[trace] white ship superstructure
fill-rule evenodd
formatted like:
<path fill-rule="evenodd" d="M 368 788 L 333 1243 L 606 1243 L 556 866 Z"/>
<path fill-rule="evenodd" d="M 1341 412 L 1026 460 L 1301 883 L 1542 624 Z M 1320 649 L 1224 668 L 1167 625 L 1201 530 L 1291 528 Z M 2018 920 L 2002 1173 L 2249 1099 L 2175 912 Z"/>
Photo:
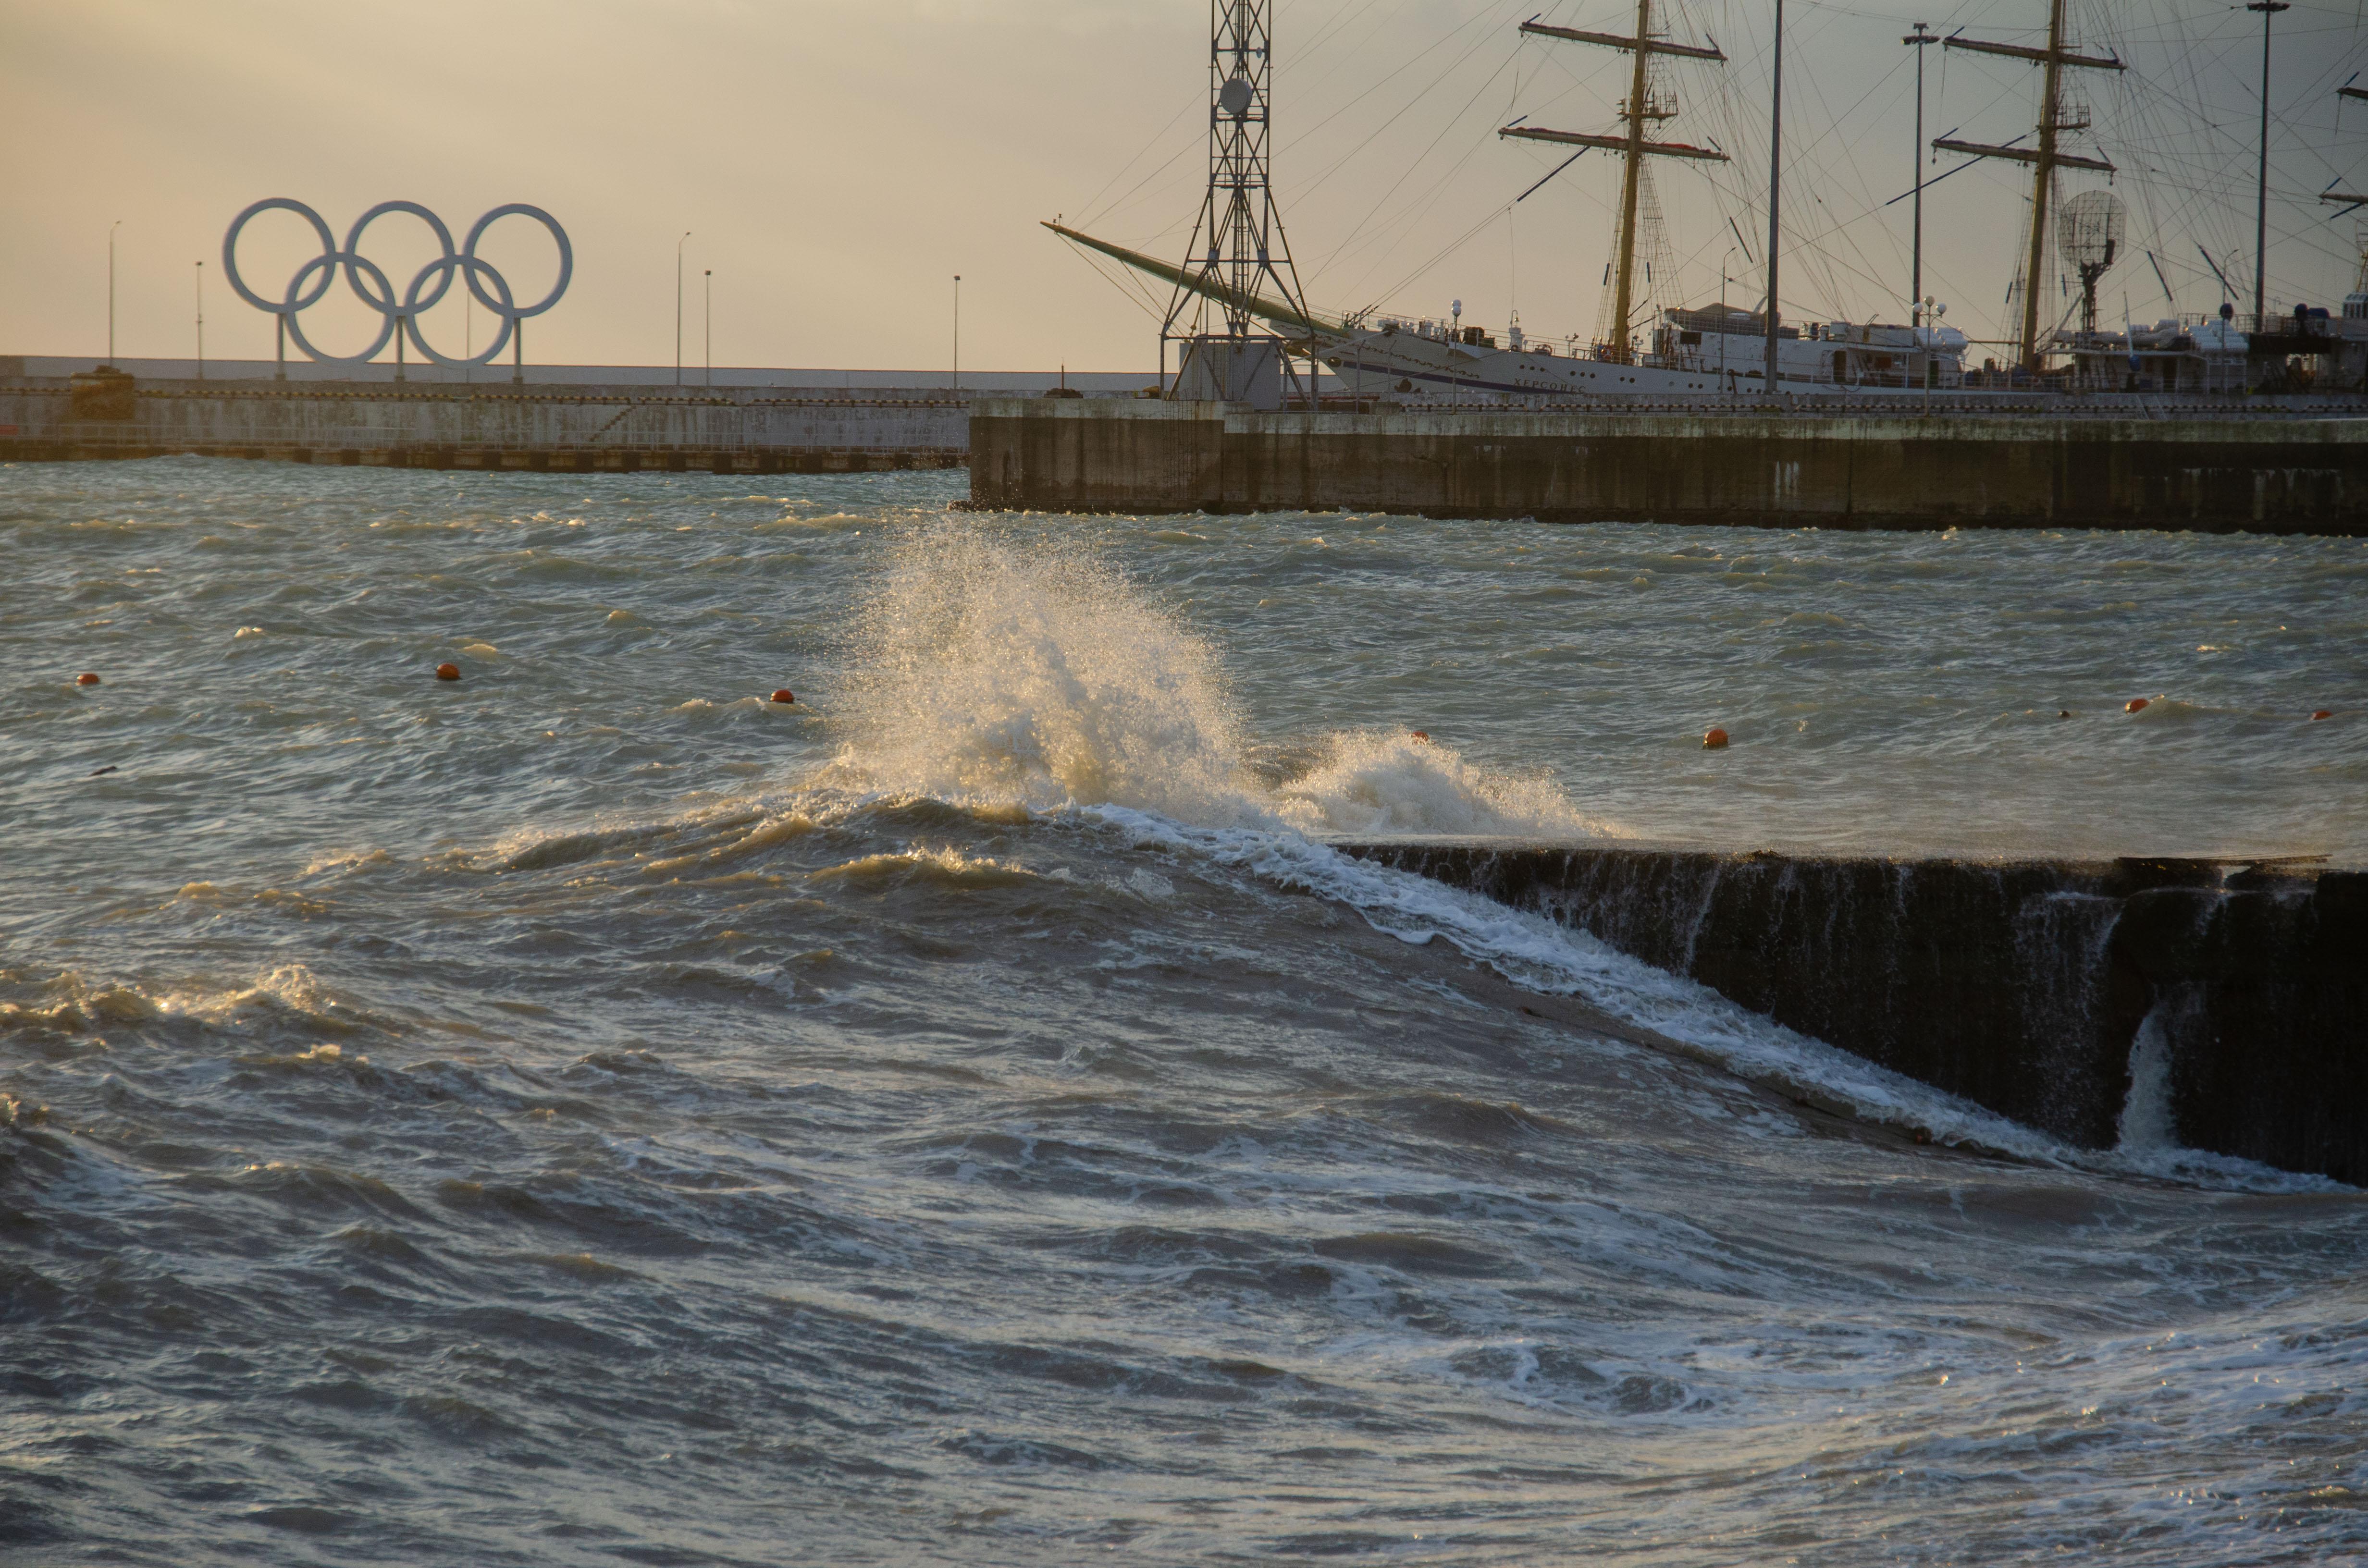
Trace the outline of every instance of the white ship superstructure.
<path fill-rule="evenodd" d="M 1599 351 L 1577 355 L 1547 340 L 1522 340 L 1515 328 L 1503 345 L 1484 329 L 1439 321 L 1378 315 L 1368 324 L 1329 318 L 1257 294 L 1240 294 L 1167 264 L 1056 223 L 1046 223 L 1054 233 L 1143 271 L 1234 305 L 1293 342 L 1297 351 L 1322 363 L 1349 398 L 1426 404 L 1522 404 L 1608 395 L 1647 398 L 1757 393 L 1762 387 L 1766 326 L 1762 315 L 1725 307 L 1665 311 L 1652 336 L 1653 351 L 1617 360 Z M 1778 327 L 1778 392 L 1798 396 L 1906 394 L 1924 389 L 1961 386 L 1966 339 L 1953 328 L 1833 322 Z"/>
<path fill-rule="evenodd" d="M 1716 306 L 1696 311 L 1668 309 L 1651 335 L 1652 349 L 1618 359 L 1598 350 L 1577 355 L 1545 340 L 1524 341 L 1516 327 L 1503 345 L 1483 329 L 1382 317 L 1369 332 L 1347 327 L 1312 333 L 1317 357 L 1350 396 L 1426 402 L 1520 401 L 1607 393 L 1637 396 L 1757 392 L 1763 380 L 1766 324 L 1759 313 Z M 1906 391 L 1961 386 L 1966 339 L 1953 329 L 1834 322 L 1778 327 L 1778 390 L 1799 396 Z"/>

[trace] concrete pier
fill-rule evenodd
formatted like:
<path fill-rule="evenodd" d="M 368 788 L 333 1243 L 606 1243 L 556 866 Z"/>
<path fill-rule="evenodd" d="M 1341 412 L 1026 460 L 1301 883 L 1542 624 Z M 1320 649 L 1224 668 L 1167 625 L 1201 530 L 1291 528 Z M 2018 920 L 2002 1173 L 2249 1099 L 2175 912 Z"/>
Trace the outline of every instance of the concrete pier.
<path fill-rule="evenodd" d="M 116 385 L 86 373 L 72 378 L 24 378 L 0 382 L 0 460 L 57 460 L 194 454 L 351 465 L 574 472 L 701 471 L 742 472 L 831 472 L 959 467 L 966 460 L 969 398 L 943 389 L 797 389 L 543 383 L 526 385 L 121 379 Z"/>
<path fill-rule="evenodd" d="M 1919 415 L 1903 410 L 1784 413 L 1736 411 L 1265 413 L 1223 403 L 986 399 L 973 406 L 970 430 L 973 506 L 985 508 L 1156 513 L 1280 509 L 1384 511 L 1441 517 L 1934 529 L 1970 526 L 2190 529 L 2352 535 L 2368 528 L 2368 415 L 2303 410 L 2241 409 L 2148 417 L 2139 405 L 2100 413 Z"/>
<path fill-rule="evenodd" d="M 2148 1067 L 2181 1145 L 2368 1186 L 2368 873 L 2297 861 L 2129 858 L 2100 862 L 1889 859 L 1597 845 L 1544 847 L 1381 843 L 1341 848 L 1550 916 L 1837 1047 L 1998 1111 L 2078 1147 L 2114 1146 L 2136 1066 Z M 2137 1062 L 2143 1030 L 2160 1060 Z"/>

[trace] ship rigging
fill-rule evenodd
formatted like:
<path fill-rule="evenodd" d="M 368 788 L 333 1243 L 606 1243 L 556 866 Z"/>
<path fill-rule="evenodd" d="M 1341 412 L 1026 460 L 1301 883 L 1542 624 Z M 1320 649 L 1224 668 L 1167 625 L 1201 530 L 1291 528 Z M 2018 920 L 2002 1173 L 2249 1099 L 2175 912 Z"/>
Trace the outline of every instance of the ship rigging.
<path fill-rule="evenodd" d="M 2063 171 L 2117 176 L 2114 160 L 2069 141 L 2091 130 L 2089 112 L 2066 87 L 2067 72 L 2126 73 L 2119 51 L 2093 52 L 2072 41 L 2066 0 L 2048 0 L 2045 47 L 1918 32 L 1904 41 L 2041 66 L 2034 143 L 1932 137 L 1930 149 L 1965 156 L 1955 170 L 1917 183 L 1916 283 L 1923 273 L 1921 203 L 1929 185 L 1987 160 L 2027 166 L 2032 184 L 2016 279 L 2015 370 L 1966 371 L 1966 335 L 1941 324 L 1945 304 L 1912 297 L 1909 323 L 1827 321 L 1787 324 L 1781 315 L 1783 6 L 1775 0 L 1764 289 L 1755 309 L 1665 302 L 1670 267 L 1656 278 L 1651 258 L 1665 250 L 1652 170 L 1661 161 L 1708 171 L 1734 165 L 1726 147 L 1671 133 L 1680 105 L 1664 67 L 1722 72 L 1729 58 L 1714 38 L 1671 36 L 1664 15 L 1678 0 L 1634 0 L 1633 31 L 1594 31 L 1530 17 L 1515 30 L 1553 49 L 1571 45 L 1625 55 L 1626 89 L 1606 131 L 1550 129 L 1521 116 L 1496 128 L 1497 140 L 1572 149 L 1570 155 L 1513 199 L 1520 202 L 1589 151 L 1611 154 L 1621 162 L 1618 206 L 1599 326 L 1586 346 L 1525 338 L 1516 312 L 1502 342 L 1462 315 L 1414 320 L 1370 309 L 1328 314 L 1311 307 L 1289 250 L 1269 176 L 1274 0 L 1211 0 L 1209 187 L 1183 263 L 1170 263 L 1056 222 L 1045 226 L 1073 244 L 1170 285 L 1162 331 L 1162 395 L 1313 407 L 1317 369 L 1356 407 L 1376 403 L 1531 404 L 1573 399 L 1782 395 L 1813 399 L 1998 390 L 2227 392 L 2254 386 L 2252 339 L 2306 340 L 2328 312 L 2299 312 L 2300 327 L 2254 319 L 2167 318 L 2143 329 L 2124 317 L 2118 334 L 2099 323 L 2097 279 L 2123 256 L 2121 205 L 2106 191 L 2085 191 L 2066 205 L 2058 187 Z M 2326 346 L 2303 345 L 2351 380 L 2368 369 L 2368 302 L 2348 302 Z M 2040 297 L 2055 251 L 2082 278 L 2078 332 L 2042 320 Z M 2143 251 L 2170 301 L 2161 256 Z M 1174 377 L 1167 373 L 1168 343 L 1180 345 Z M 2326 201 L 2360 202 L 2330 189 Z"/>

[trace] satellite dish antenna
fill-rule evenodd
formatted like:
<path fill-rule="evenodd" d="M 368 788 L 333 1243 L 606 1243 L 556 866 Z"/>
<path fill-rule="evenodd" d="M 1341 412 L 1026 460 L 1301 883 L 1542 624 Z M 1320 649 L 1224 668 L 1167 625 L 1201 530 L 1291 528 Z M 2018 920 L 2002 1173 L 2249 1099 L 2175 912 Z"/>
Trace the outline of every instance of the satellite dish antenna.
<path fill-rule="evenodd" d="M 1253 89 L 1246 73 L 1238 72 L 1220 88 L 1218 100 L 1220 108 L 1227 117 L 1239 120 L 1245 118 L 1253 99 Z"/>
<path fill-rule="evenodd" d="M 2117 196 L 2107 190 L 2089 190 L 2069 198 L 2059 210 L 2058 247 L 2061 259 L 2078 272 L 2082 291 L 2082 333 L 2094 333 L 2096 321 L 2096 292 L 2098 281 L 2113 264 L 2122 249 L 2125 228 L 2125 206 Z"/>

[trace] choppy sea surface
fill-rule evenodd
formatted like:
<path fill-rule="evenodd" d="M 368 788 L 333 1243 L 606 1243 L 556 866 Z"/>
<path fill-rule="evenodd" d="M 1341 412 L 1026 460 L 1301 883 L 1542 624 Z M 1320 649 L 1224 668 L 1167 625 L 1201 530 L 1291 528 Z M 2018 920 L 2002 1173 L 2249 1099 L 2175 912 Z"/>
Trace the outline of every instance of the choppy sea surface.
<path fill-rule="evenodd" d="M 2168 1148 L 2135 1118 L 2123 1149 L 2080 1153 L 1802 1039 L 1570 932 L 1335 852 L 1340 837 L 1442 833 L 2004 853 L 2368 852 L 2368 544 L 2177 534 L 1843 534 L 1291 515 L 1145 519 L 954 514 L 962 477 L 469 476 L 181 460 L 0 468 L 0 1554 L 34 1563 L 1545 1562 L 2318 1563 L 2368 1560 L 2368 1194 Z M 1769 1092 L 1771 1074 L 2001 1153 L 1924 1146 Z"/>

